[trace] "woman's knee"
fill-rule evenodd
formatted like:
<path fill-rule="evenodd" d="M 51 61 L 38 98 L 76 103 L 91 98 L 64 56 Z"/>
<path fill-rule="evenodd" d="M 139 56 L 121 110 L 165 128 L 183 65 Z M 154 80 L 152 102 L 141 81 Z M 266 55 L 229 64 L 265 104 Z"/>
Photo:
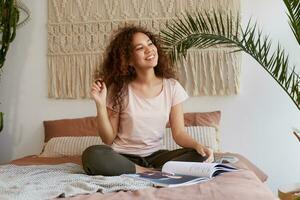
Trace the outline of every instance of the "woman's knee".
<path fill-rule="evenodd" d="M 103 173 L 103 167 L 105 167 L 105 163 L 110 161 L 107 160 L 107 158 L 110 158 L 109 153 L 113 151 L 111 148 L 111 147 L 104 145 L 93 145 L 95 146 L 91 146 L 84 150 L 84 151 L 82 155 L 82 162 L 83 168 L 87 174 L 92 175 L 97 175 L 101 173 Z"/>
<path fill-rule="evenodd" d="M 111 147 L 104 145 L 97 145 L 89 147 L 83 152 L 82 157 L 82 162 L 84 171 L 89 175 L 96 175 L 113 176 L 122 174 L 127 173 L 135 173 L 135 165 L 129 160 L 123 156 L 114 151 Z"/>
<path fill-rule="evenodd" d="M 91 146 L 85 149 L 82 155 L 85 156 L 92 156 L 96 154 L 102 154 L 103 152 L 112 151 L 112 148 L 108 146 L 104 145 L 94 145 L 92 146 Z"/>
<path fill-rule="evenodd" d="M 95 146 L 91 146 L 84 150 L 84 151 L 82 155 L 82 161 L 89 161 L 98 160 L 104 157 L 101 156 L 104 155 L 105 155 L 110 152 L 113 151 L 111 147 L 104 145 L 93 145 Z"/>

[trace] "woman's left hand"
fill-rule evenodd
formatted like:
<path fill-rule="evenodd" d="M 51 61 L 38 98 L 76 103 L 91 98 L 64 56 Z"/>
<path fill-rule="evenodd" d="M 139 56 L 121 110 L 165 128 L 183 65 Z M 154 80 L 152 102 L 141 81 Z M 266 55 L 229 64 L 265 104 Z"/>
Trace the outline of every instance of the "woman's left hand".
<path fill-rule="evenodd" d="M 209 148 L 205 147 L 202 145 L 198 143 L 195 149 L 200 155 L 207 157 L 207 159 L 203 162 L 207 162 L 209 163 L 214 161 L 214 159 L 213 150 Z"/>

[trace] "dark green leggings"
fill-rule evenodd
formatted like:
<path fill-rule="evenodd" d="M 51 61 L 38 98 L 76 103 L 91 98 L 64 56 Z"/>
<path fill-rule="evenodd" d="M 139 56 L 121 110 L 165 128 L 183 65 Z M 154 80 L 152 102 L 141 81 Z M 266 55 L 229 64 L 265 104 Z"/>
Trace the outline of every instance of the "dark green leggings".
<path fill-rule="evenodd" d="M 83 153 L 82 158 L 83 170 L 89 175 L 115 176 L 128 173 L 136 173 L 135 164 L 143 167 L 150 168 L 161 169 L 164 163 L 171 160 L 176 161 L 202 162 L 207 159 L 199 154 L 193 149 L 187 148 L 183 148 L 170 151 L 168 150 L 160 150 L 155 152 L 150 155 L 145 157 L 141 157 L 137 155 L 121 154 L 114 151 L 111 147 L 104 145 L 97 145 L 88 147 Z"/>

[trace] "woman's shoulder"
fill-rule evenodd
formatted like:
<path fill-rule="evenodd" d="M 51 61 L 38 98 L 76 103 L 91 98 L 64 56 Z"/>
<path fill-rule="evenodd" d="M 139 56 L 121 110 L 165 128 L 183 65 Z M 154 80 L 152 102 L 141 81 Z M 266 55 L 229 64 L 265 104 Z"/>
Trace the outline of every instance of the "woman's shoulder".
<path fill-rule="evenodd" d="M 173 84 L 173 85 L 177 83 L 179 83 L 177 82 L 179 81 L 174 78 L 164 78 L 165 82 L 170 83 L 168 84 Z"/>
<path fill-rule="evenodd" d="M 164 82 L 165 82 L 167 86 L 172 87 L 177 87 L 175 86 L 181 83 L 177 82 L 179 81 L 173 78 L 164 78 Z"/>
<path fill-rule="evenodd" d="M 188 98 L 188 95 L 183 87 L 178 80 L 177 80 L 173 78 L 168 78 L 170 79 L 165 79 L 165 85 L 166 91 L 169 91 L 172 99 L 172 105 L 176 105 L 176 104 L 181 102 Z"/>

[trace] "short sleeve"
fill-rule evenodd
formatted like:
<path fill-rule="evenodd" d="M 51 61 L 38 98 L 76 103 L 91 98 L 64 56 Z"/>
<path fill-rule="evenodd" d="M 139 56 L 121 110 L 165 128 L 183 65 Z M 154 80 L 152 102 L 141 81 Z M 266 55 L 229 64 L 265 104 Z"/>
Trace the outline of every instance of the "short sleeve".
<path fill-rule="evenodd" d="M 174 80 L 173 88 L 172 105 L 173 106 L 177 105 L 178 104 L 183 102 L 189 98 L 188 94 L 187 93 L 180 83 L 176 80 Z"/>

